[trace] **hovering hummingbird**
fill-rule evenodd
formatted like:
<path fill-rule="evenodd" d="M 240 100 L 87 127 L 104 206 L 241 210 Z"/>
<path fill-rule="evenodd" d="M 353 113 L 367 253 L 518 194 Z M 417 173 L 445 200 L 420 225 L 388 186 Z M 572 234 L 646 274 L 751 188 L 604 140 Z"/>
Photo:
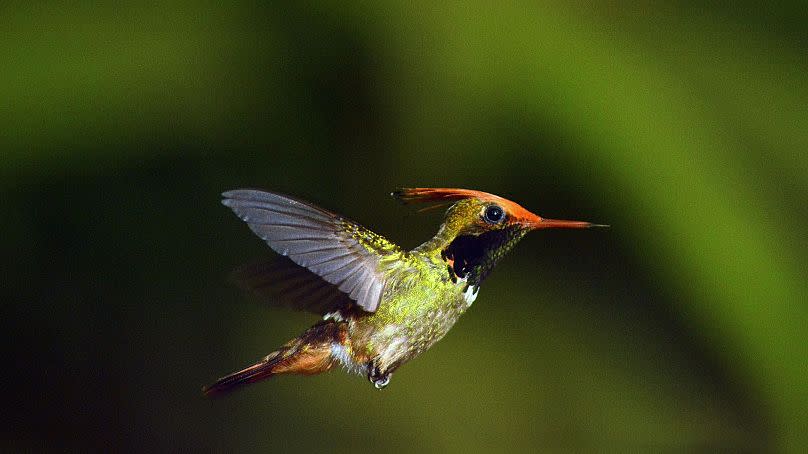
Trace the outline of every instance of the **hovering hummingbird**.
<path fill-rule="evenodd" d="M 387 386 L 393 373 L 402 365 L 425 351 L 444 336 L 476 299 L 482 282 L 502 257 L 530 230 L 548 228 L 585 228 L 602 226 L 587 222 L 545 219 L 513 202 L 492 194 L 468 189 L 432 188 L 403 188 L 391 194 L 404 202 L 452 202 L 436 235 L 411 251 L 407 251 L 356 223 L 304 201 L 276 193 L 242 189 L 225 192 L 223 202 L 275 251 L 287 258 L 248 266 L 236 271 L 236 280 L 247 290 L 297 309 L 313 311 L 323 316 L 321 321 L 251 366 L 224 377 L 202 389 L 206 396 L 216 396 L 240 386 L 281 374 L 320 374 L 339 364 L 349 371 L 364 375 L 379 389 Z"/>

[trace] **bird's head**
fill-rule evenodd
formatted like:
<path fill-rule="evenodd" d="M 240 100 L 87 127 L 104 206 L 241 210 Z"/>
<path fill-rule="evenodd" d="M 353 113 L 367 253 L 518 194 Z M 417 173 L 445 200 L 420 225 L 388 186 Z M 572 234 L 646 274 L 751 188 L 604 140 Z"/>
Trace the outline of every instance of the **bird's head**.
<path fill-rule="evenodd" d="M 476 190 L 449 188 L 403 188 L 396 191 L 392 194 L 404 203 L 423 202 L 456 202 L 447 210 L 444 223 L 459 235 L 479 235 L 486 232 L 511 229 L 527 231 L 536 229 L 555 228 L 580 228 L 603 227 L 603 225 L 580 221 L 559 220 L 544 218 L 531 212 L 514 202 L 492 194 Z"/>
<path fill-rule="evenodd" d="M 440 248 L 443 256 L 447 257 L 460 278 L 467 274 L 479 280 L 485 277 L 499 259 L 506 253 L 528 232 L 536 229 L 555 228 L 577 228 L 604 227 L 602 225 L 579 221 L 560 220 L 544 218 L 531 212 L 514 202 L 492 194 L 474 190 L 450 188 L 401 188 L 392 194 L 404 203 L 425 202 L 454 202 L 446 212 L 444 221 L 434 243 L 424 243 Z"/>

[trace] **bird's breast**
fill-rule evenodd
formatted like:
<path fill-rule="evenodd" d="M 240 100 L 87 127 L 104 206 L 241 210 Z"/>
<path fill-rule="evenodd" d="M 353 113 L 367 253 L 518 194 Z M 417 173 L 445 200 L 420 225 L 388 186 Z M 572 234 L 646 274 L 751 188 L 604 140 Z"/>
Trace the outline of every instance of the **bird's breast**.
<path fill-rule="evenodd" d="M 366 346 L 365 351 L 370 358 L 383 369 L 387 367 L 396 367 L 422 353 L 447 334 L 450 329 L 475 299 L 477 295 L 477 287 L 468 286 L 464 282 L 436 281 L 416 283 L 408 279 L 397 282 L 390 292 L 386 291 L 383 299 L 376 312 L 353 320 L 354 342 Z"/>

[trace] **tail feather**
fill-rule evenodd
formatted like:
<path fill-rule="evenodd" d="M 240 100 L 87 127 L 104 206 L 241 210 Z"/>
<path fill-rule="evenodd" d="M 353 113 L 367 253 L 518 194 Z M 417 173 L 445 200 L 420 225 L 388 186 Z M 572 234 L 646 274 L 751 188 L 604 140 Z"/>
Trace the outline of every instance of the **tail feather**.
<path fill-rule="evenodd" d="M 227 393 L 241 386 L 259 381 L 270 377 L 274 375 L 273 370 L 277 364 L 280 355 L 276 355 L 273 359 L 271 355 L 263 360 L 244 369 L 233 373 L 219 379 L 214 383 L 202 388 L 203 394 L 207 397 L 216 397 Z"/>
<path fill-rule="evenodd" d="M 310 375 L 317 374 L 328 371 L 334 363 L 331 353 L 331 348 L 334 342 L 341 340 L 340 327 L 333 323 L 321 323 L 311 328 L 299 337 L 290 341 L 277 351 L 272 353 L 258 362 L 246 368 L 221 378 L 211 385 L 202 388 L 203 394 L 208 397 L 216 397 L 227 393 L 239 387 L 265 379 L 275 375 L 288 373 Z"/>

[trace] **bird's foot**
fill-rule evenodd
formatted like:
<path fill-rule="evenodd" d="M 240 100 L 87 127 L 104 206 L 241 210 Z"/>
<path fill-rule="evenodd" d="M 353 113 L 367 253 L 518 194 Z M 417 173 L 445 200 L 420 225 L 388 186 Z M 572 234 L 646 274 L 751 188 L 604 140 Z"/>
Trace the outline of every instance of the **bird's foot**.
<path fill-rule="evenodd" d="M 377 389 L 382 389 L 389 384 L 392 373 L 383 372 L 378 368 L 374 366 L 370 368 L 370 373 L 368 374 L 368 378 L 373 384 Z"/>

